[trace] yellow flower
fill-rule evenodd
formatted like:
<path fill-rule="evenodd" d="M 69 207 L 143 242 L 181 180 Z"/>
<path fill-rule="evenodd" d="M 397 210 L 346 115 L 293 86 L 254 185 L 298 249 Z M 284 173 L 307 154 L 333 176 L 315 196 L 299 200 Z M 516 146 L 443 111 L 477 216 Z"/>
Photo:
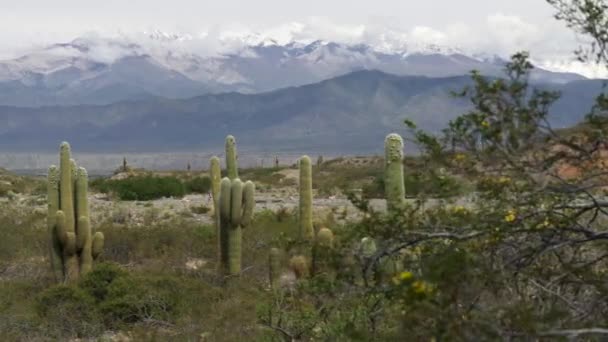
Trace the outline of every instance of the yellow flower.
<path fill-rule="evenodd" d="M 452 207 L 452 212 L 455 214 L 466 214 L 468 211 L 468 209 L 463 206 L 460 205 Z"/>
<path fill-rule="evenodd" d="M 539 225 L 536 227 L 540 229 L 549 227 L 550 223 L 550 222 L 548 218 L 544 218 L 546 219 L 541 223 L 537 224 Z"/>
<path fill-rule="evenodd" d="M 481 126 L 485 128 L 488 128 L 490 125 L 488 121 L 487 120 L 483 120 L 485 121 L 482 121 Z"/>
<path fill-rule="evenodd" d="M 413 274 L 411 272 L 405 271 L 403 273 L 402 271 L 399 275 L 400 280 L 405 281 L 413 278 Z"/>
<path fill-rule="evenodd" d="M 426 283 L 422 281 L 418 280 L 412 284 L 412 288 L 415 294 L 421 294 L 430 293 L 431 291 L 431 287 Z"/>
<path fill-rule="evenodd" d="M 458 161 L 462 161 L 466 159 L 466 158 L 465 154 L 461 153 L 457 153 L 454 157 L 455 160 Z"/>
<path fill-rule="evenodd" d="M 404 271 L 392 278 L 392 280 L 395 285 L 399 285 L 401 282 L 409 280 L 413 278 L 413 274 L 411 272 L 405 271 Z"/>
<path fill-rule="evenodd" d="M 516 219 L 516 211 L 512 209 L 508 211 L 504 218 L 505 222 L 510 223 L 514 222 Z"/>
<path fill-rule="evenodd" d="M 512 178 L 503 176 L 499 178 L 498 182 L 501 184 L 507 184 L 511 182 L 511 179 Z"/>

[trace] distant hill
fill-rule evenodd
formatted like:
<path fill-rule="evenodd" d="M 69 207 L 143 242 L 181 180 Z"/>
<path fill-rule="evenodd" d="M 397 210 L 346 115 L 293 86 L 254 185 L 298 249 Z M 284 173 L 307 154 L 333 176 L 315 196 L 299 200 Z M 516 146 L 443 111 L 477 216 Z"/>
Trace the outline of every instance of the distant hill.
<path fill-rule="evenodd" d="M 241 150 L 272 152 L 304 151 L 347 154 L 379 152 L 385 135 L 393 131 L 404 133 L 403 118 L 412 119 L 425 129 L 438 132 L 452 118 L 466 111 L 469 105 L 466 100 L 451 98 L 449 91 L 459 90 L 470 82 L 469 76 L 434 78 L 415 76 L 397 76 L 378 71 L 359 71 L 310 85 L 288 88 L 261 94 L 224 93 L 179 100 L 152 98 L 100 106 L 86 105 L 63 107 L 25 108 L 6 106 L 0 107 L 0 151 L 54 151 L 61 140 L 67 140 L 80 149 L 94 152 L 120 150 L 155 152 L 166 151 L 187 151 L 221 149 L 225 135 L 230 134 L 237 136 Z M 602 82 L 598 80 L 579 80 L 562 85 L 554 84 L 543 86 L 562 91 L 563 96 L 551 111 L 551 120 L 558 127 L 566 127 L 581 121 L 601 88 Z"/>

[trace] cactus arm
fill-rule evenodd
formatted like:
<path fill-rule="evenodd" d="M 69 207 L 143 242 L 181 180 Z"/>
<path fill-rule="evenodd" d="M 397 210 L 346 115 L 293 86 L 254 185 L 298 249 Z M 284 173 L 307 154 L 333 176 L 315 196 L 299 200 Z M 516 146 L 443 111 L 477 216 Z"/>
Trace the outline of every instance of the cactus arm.
<path fill-rule="evenodd" d="M 269 254 L 269 282 L 272 289 L 278 289 L 278 283 L 280 276 L 280 250 L 277 248 L 271 248 Z"/>
<path fill-rule="evenodd" d="M 243 200 L 243 183 L 238 179 L 233 180 L 231 186 L 231 220 L 229 225 L 228 236 L 229 271 L 230 274 L 238 274 L 241 270 L 241 247 L 242 237 L 241 220 L 243 212 L 242 206 Z"/>
<path fill-rule="evenodd" d="M 105 238 L 104 234 L 100 232 L 96 232 L 93 237 L 92 246 L 92 251 L 91 251 L 93 259 L 97 259 L 100 254 L 102 253 L 104 244 Z"/>
<path fill-rule="evenodd" d="M 403 170 L 403 139 L 397 134 L 389 134 L 385 140 L 385 174 L 384 178 L 385 184 L 385 192 L 387 203 L 387 210 L 390 212 L 394 212 L 399 209 L 405 198 L 405 192 Z"/>
<path fill-rule="evenodd" d="M 255 185 L 252 181 L 247 181 L 243 188 L 243 211 L 241 221 L 241 226 L 244 228 L 248 227 L 251 223 L 253 215 L 255 203 L 254 195 L 255 191 Z"/>
<path fill-rule="evenodd" d="M 231 222 L 233 226 L 240 226 L 243 213 L 243 183 L 238 179 L 233 180 L 231 186 Z"/>
<path fill-rule="evenodd" d="M 78 221 L 78 229 L 77 240 L 78 242 L 77 249 L 80 250 L 80 274 L 83 275 L 90 271 L 93 265 L 92 246 L 92 241 L 89 217 L 81 216 Z"/>
<path fill-rule="evenodd" d="M 88 193 L 88 174 L 86 169 L 81 166 L 78 170 L 76 181 L 76 187 L 75 191 L 76 197 L 76 218 L 84 217 L 90 218 L 89 212 Z"/>
<path fill-rule="evenodd" d="M 225 143 L 225 155 L 226 161 L 227 177 L 231 180 L 238 178 L 238 167 L 236 145 L 236 139 L 231 135 L 227 135 Z"/>
<path fill-rule="evenodd" d="M 60 281 L 64 278 L 63 269 L 63 264 L 61 248 L 58 235 L 56 231 L 56 216 L 59 209 L 59 171 L 57 167 L 53 165 L 48 169 L 47 196 L 48 209 L 47 214 L 47 225 L 49 240 L 49 253 L 51 266 L 56 283 Z"/>
<path fill-rule="evenodd" d="M 313 198 L 312 191 L 312 168 L 310 158 L 307 156 L 302 156 L 299 161 L 300 176 L 299 187 L 299 233 L 301 239 L 310 239 L 314 238 L 314 233 L 312 211 L 312 202 Z"/>
<path fill-rule="evenodd" d="M 65 231 L 74 233 L 75 229 L 74 204 L 73 195 L 72 166 L 70 158 L 70 146 L 67 142 L 61 143 L 60 156 L 60 207 L 65 215 Z"/>
<path fill-rule="evenodd" d="M 216 231 L 217 243 L 217 260 L 218 270 L 221 263 L 221 243 L 220 216 L 219 199 L 220 195 L 221 179 L 221 174 L 220 161 L 218 157 L 214 156 L 210 160 L 210 165 L 209 170 L 211 181 L 211 191 L 213 202 L 213 206 L 214 222 Z"/>
<path fill-rule="evenodd" d="M 219 255 L 220 253 L 220 261 L 219 270 L 223 273 L 228 273 L 229 256 L 228 235 L 230 230 L 231 206 L 231 180 L 225 177 L 221 182 L 219 199 L 220 219 L 220 235 L 218 236 L 220 248 Z"/>

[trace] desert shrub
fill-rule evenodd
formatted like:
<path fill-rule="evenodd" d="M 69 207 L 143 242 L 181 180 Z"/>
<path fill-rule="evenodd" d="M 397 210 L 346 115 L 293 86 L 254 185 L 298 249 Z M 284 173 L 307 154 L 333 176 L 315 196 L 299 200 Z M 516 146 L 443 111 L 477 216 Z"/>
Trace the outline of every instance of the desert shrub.
<path fill-rule="evenodd" d="M 95 304 L 94 298 L 78 287 L 62 285 L 57 285 L 44 290 L 37 298 L 36 311 L 39 316 L 52 330 L 58 336 L 76 336 L 81 337 L 94 336 L 100 332 L 101 328 L 99 321 L 99 314 Z"/>
<path fill-rule="evenodd" d="M 136 275 L 119 277 L 110 283 L 107 288 L 107 295 L 104 301 L 101 302 L 99 307 L 104 319 L 110 326 L 140 322 L 148 320 L 170 322 L 174 320 L 178 313 L 177 311 L 181 297 L 180 290 L 180 282 L 174 278 L 167 276 L 158 276 Z"/>
<path fill-rule="evenodd" d="M 192 179 L 185 181 L 184 185 L 187 193 L 208 194 L 211 188 L 211 180 L 209 176 L 203 176 L 199 177 L 196 177 Z"/>
<path fill-rule="evenodd" d="M 104 301 L 108 293 L 108 287 L 117 279 L 128 275 L 126 271 L 122 269 L 116 264 L 106 262 L 96 265 L 94 269 L 82 278 L 78 286 L 98 302 Z"/>
<path fill-rule="evenodd" d="M 406 196 L 416 196 L 423 195 L 433 197 L 447 197 L 461 195 L 466 191 L 466 186 L 461 180 L 451 175 L 445 175 L 427 171 L 408 170 L 404 172 L 404 183 L 406 191 Z M 363 193 L 366 198 L 384 198 L 384 175 L 377 175 L 373 181 L 363 186 Z"/>
<path fill-rule="evenodd" d="M 180 198 L 185 195 L 186 189 L 183 183 L 177 177 L 157 177 L 148 175 L 137 176 L 119 180 L 106 180 L 96 179 L 90 185 L 103 193 L 114 193 L 120 200 L 135 201 L 133 200 L 145 201 L 157 199 L 165 197 L 173 197 Z"/>

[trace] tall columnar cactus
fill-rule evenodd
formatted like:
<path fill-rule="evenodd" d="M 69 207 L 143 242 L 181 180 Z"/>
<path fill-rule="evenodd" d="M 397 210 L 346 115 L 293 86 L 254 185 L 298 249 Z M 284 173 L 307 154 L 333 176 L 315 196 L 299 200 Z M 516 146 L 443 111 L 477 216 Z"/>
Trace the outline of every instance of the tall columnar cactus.
<path fill-rule="evenodd" d="M 405 191 L 403 169 L 403 139 L 397 134 L 389 134 L 385 140 L 385 176 L 384 176 L 386 200 L 387 200 L 387 208 L 389 212 L 394 212 L 399 209 L 405 198 Z"/>
<path fill-rule="evenodd" d="M 240 273 L 241 269 L 241 258 L 242 228 L 249 226 L 252 219 L 255 201 L 254 199 L 255 187 L 251 180 L 244 183 L 237 179 L 231 180 L 227 177 L 222 179 L 219 199 L 220 215 L 220 243 L 221 269 L 224 274 L 235 275 Z"/>
<path fill-rule="evenodd" d="M 220 229 L 220 217 L 219 200 L 221 181 L 221 174 L 220 159 L 214 155 L 210 160 L 210 167 L 209 169 L 211 181 L 211 192 L 213 200 L 214 210 L 214 218 L 216 229 L 216 236 L 218 237 L 217 254 L 218 268 L 221 264 L 221 242 L 220 238 L 219 238 L 221 234 Z"/>
<path fill-rule="evenodd" d="M 236 139 L 231 135 L 227 135 L 225 143 L 225 157 L 226 161 L 227 177 L 231 180 L 238 179 L 238 165 L 237 158 Z"/>
<path fill-rule="evenodd" d="M 70 157 L 71 153 L 69 144 L 64 142 L 61 146 L 60 155 L 60 167 L 50 166 L 48 176 L 48 224 L 51 242 L 51 264 L 57 281 L 73 282 L 81 276 L 91 270 L 93 261 L 102 252 L 104 241 L 103 233 L 98 232 L 93 235 L 91 231 L 89 215 L 89 207 L 87 195 L 88 191 L 88 176 L 85 168 L 77 168 L 76 163 Z"/>
<path fill-rule="evenodd" d="M 299 161 L 300 178 L 299 179 L 299 234 L 301 239 L 310 239 L 314 238 L 313 216 L 312 211 L 312 203 L 313 199 L 312 188 L 312 170 L 311 161 L 308 156 L 302 156 Z"/>
<path fill-rule="evenodd" d="M 269 279 L 270 285 L 272 289 L 278 289 L 278 283 L 280 276 L 280 272 L 281 264 L 280 260 L 281 254 L 280 250 L 277 248 L 271 248 L 269 254 Z"/>

